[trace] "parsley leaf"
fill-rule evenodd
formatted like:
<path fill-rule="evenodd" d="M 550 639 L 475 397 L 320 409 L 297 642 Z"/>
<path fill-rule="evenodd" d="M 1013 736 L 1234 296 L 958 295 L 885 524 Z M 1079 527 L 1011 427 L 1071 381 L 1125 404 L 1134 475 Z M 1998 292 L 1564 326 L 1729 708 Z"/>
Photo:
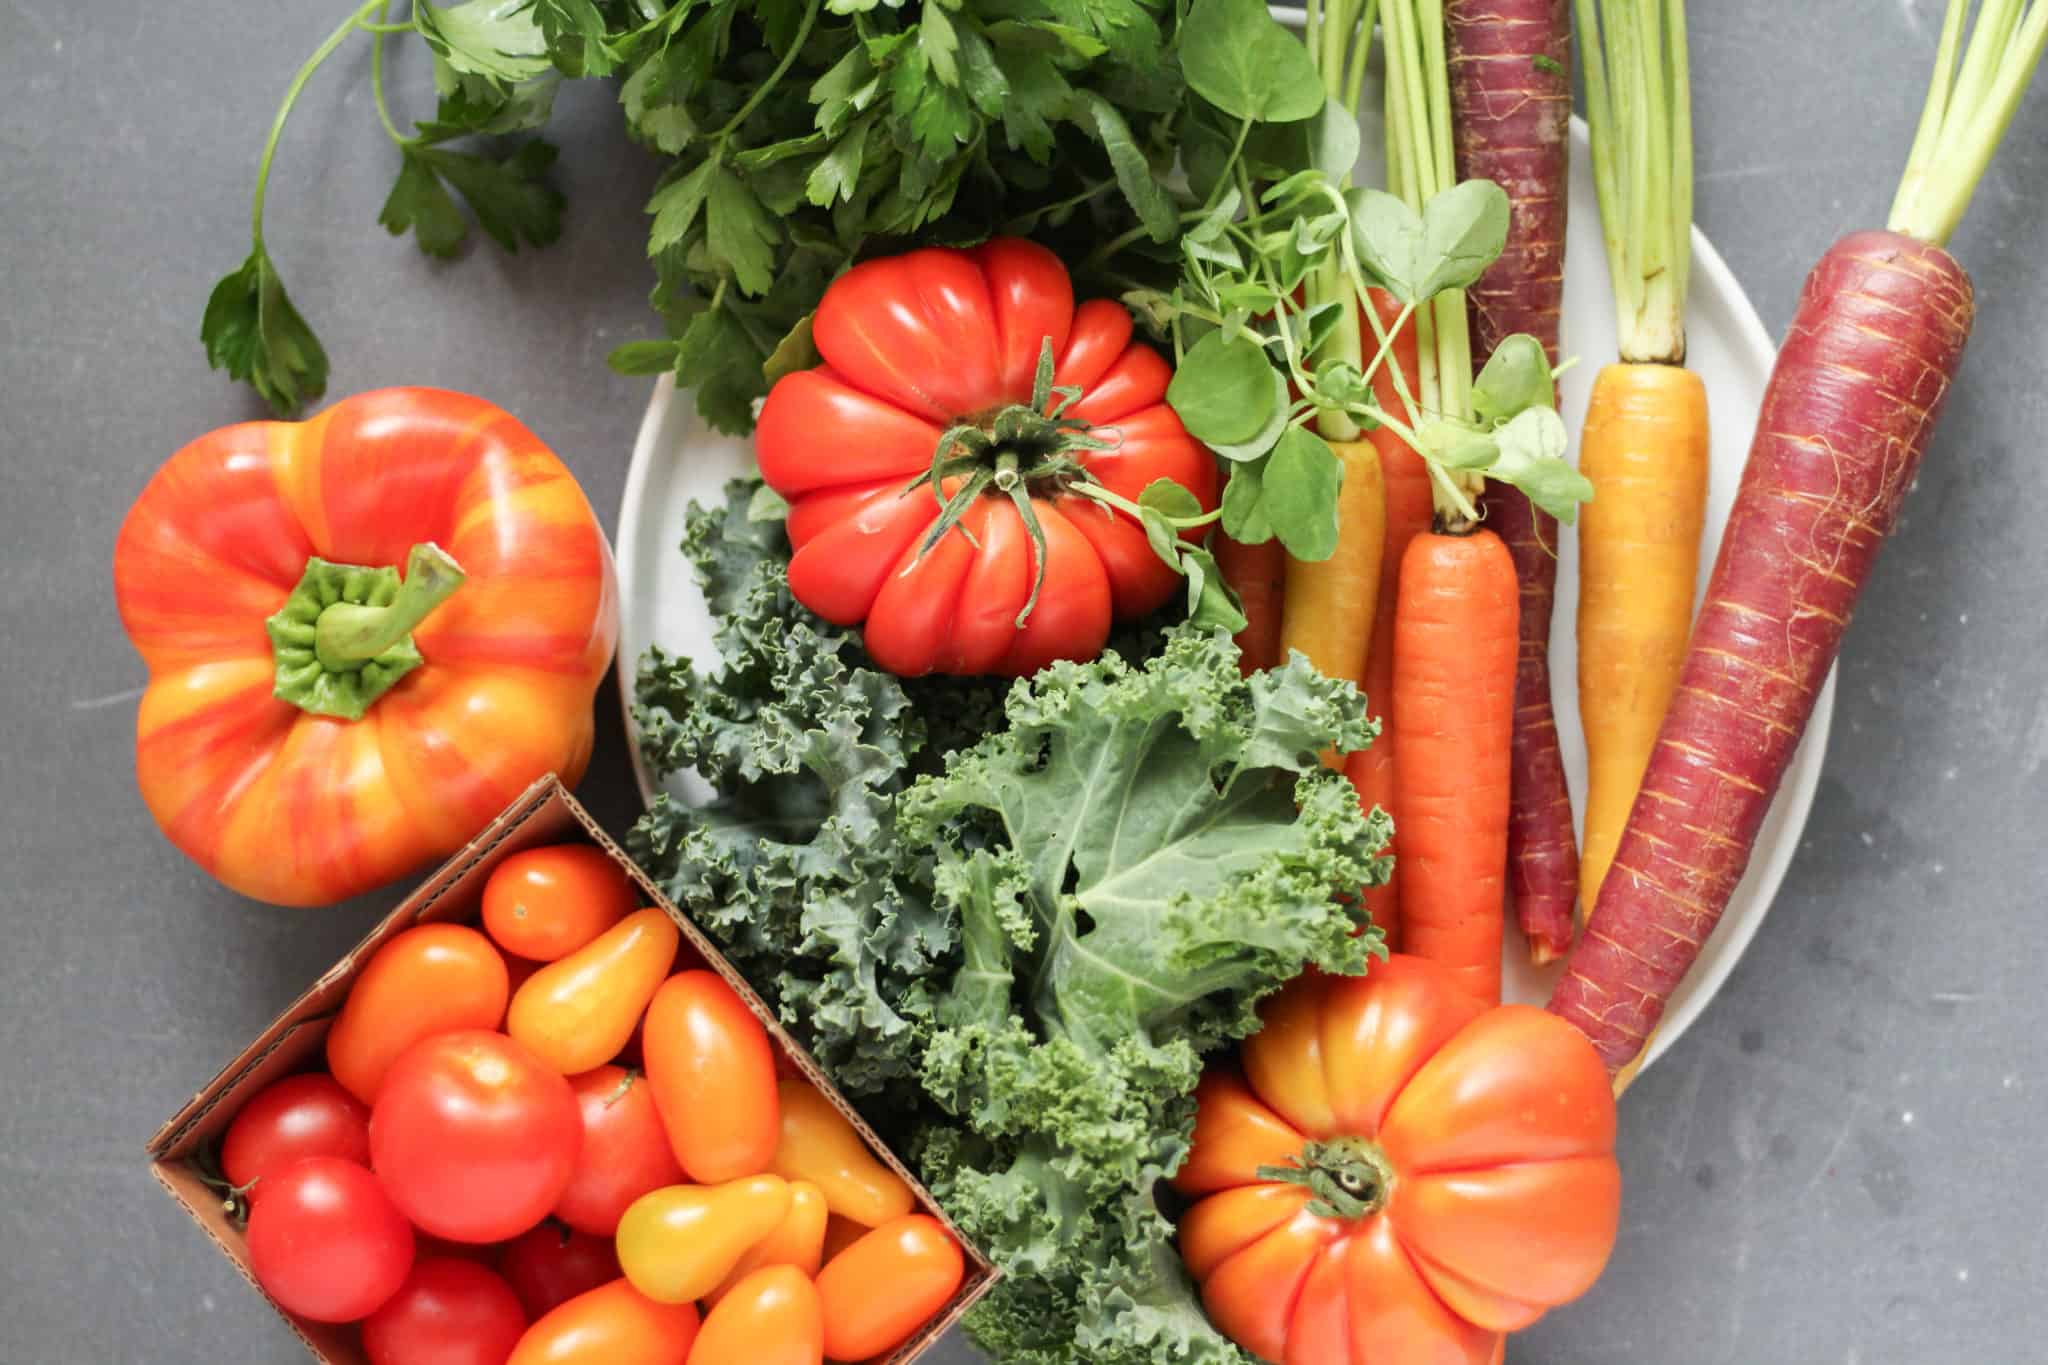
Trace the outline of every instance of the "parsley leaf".
<path fill-rule="evenodd" d="M 330 366 L 324 349 L 291 302 L 263 245 L 258 241 L 242 266 L 219 281 L 208 299 L 200 332 L 212 367 L 225 370 L 235 380 L 250 383 L 281 417 L 324 394 Z"/>
<path fill-rule="evenodd" d="M 768 214 L 750 187 L 735 172 L 720 166 L 711 175 L 706 212 L 707 244 L 712 256 L 729 267 L 744 293 L 755 295 L 765 294 L 773 283 L 775 263 L 773 248 L 781 234 L 774 218 Z"/>
<path fill-rule="evenodd" d="M 550 68 L 546 39 L 527 0 L 473 0 L 445 7 L 418 0 L 414 13 L 414 25 L 438 58 L 456 75 L 478 77 L 490 81 L 514 83 L 536 77 Z"/>

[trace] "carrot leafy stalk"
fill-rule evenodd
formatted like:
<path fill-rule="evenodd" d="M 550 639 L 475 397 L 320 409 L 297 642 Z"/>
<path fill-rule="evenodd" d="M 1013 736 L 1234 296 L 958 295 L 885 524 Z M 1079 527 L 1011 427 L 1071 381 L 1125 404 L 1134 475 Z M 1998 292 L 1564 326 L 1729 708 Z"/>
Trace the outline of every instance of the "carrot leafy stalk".
<path fill-rule="evenodd" d="M 1578 0 L 1594 166 L 1617 312 L 1619 362 L 1603 367 L 1595 380 L 1582 437 L 1580 468 L 1597 490 L 1580 526 L 1579 697 L 1589 761 L 1580 900 L 1589 913 L 1610 864 L 1679 678 L 1687 650 L 1708 484 L 1709 438 L 1706 387 L 1683 363 L 1692 193 L 1687 44 L 1683 0 L 1662 0 L 1647 9 L 1635 0 Z"/>
<path fill-rule="evenodd" d="M 1448 0 L 1444 7 L 1452 118 L 1459 174 L 1496 180 L 1510 192 L 1511 224 L 1502 256 L 1468 291 L 1474 360 L 1484 365 L 1504 339 L 1520 333 L 1537 339 L 1553 366 L 1558 360 L 1568 190 L 1571 30 L 1569 0 Z M 1513 487 L 1494 484 L 1481 497 L 1486 523 L 1504 541 L 1514 560 L 1520 587 L 1508 880 L 1518 922 L 1537 962 L 1563 955 L 1571 941 L 1578 872 L 1571 806 L 1553 708 L 1549 653 L 1559 536 L 1556 519 Z"/>
<path fill-rule="evenodd" d="M 1886 230 L 1854 232 L 1833 245 L 1810 274 L 1763 400 L 1757 431 L 1676 691 L 1594 910 L 1549 1007 L 1585 1031 L 1624 1086 L 1674 990 L 1689 970 L 1747 868 L 1755 838 L 1804 730 L 1879 549 L 1894 527 L 1960 360 L 1975 312 L 1970 279 L 1943 245 L 1960 220 L 2048 45 L 2048 4 L 2037 0 L 1949 0 L 1927 106 Z"/>

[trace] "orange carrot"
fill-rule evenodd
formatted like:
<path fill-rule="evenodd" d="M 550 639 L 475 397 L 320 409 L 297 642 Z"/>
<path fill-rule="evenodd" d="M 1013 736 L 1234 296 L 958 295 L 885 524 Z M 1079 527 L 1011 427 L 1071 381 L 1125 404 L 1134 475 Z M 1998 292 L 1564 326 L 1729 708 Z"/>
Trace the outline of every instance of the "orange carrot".
<path fill-rule="evenodd" d="M 1395 818 L 1401 836 L 1402 932 L 1406 951 L 1446 964 L 1482 1001 L 1497 1003 L 1500 991 L 1510 774 L 1520 596 L 1513 559 L 1497 535 L 1481 530 L 1462 535 L 1430 533 L 1414 537 L 1401 564 L 1394 644 L 1393 705 L 1401 730 L 1395 754 Z"/>
<path fill-rule="evenodd" d="M 1240 652 L 1240 668 L 1245 675 L 1272 667 L 1282 661 L 1280 649 L 1282 599 L 1287 559 L 1284 548 L 1276 538 L 1252 545 L 1233 540 L 1218 528 L 1210 545 L 1225 582 L 1238 594 L 1248 623 L 1234 638 Z"/>
<path fill-rule="evenodd" d="M 1338 542 L 1331 556 L 1320 561 L 1287 560 L 1280 635 L 1280 657 L 1301 651 L 1322 674 L 1362 685 L 1377 601 L 1386 526 L 1385 491 L 1377 449 L 1368 441 L 1329 441 L 1345 472 L 1338 496 Z"/>
<path fill-rule="evenodd" d="M 1427 466 L 1390 428 L 1380 427 L 1369 437 L 1378 454 L 1385 493 L 1385 541 L 1363 684 L 1369 712 L 1380 722 L 1381 732 L 1372 745 L 1347 757 L 1346 772 L 1358 790 L 1362 809 L 1394 811 L 1394 755 L 1398 726 L 1392 712 L 1393 640 L 1400 565 L 1411 540 L 1432 526 L 1432 497 Z M 1397 365 L 1411 394 L 1419 384 L 1416 332 L 1411 322 L 1395 334 L 1388 362 L 1374 377 L 1375 401 L 1388 412 L 1402 411 L 1391 368 Z M 1398 829 L 1386 851 L 1396 857 L 1392 877 L 1385 885 L 1365 890 L 1365 906 L 1391 951 L 1400 948 Z M 1370 298 L 1384 329 L 1394 326 L 1401 306 L 1383 291 L 1373 290 Z"/>
<path fill-rule="evenodd" d="M 1597 490 L 1580 523 L 1581 568 L 1577 625 L 1579 701 L 1589 760 L 1580 903 L 1589 916 L 1624 827 L 1683 667 L 1690 628 L 1708 480 L 1708 420 L 1705 388 L 1696 374 L 1672 364 L 1624 364 L 1605 366 L 1596 379 L 1583 431 L 1579 468 Z"/>

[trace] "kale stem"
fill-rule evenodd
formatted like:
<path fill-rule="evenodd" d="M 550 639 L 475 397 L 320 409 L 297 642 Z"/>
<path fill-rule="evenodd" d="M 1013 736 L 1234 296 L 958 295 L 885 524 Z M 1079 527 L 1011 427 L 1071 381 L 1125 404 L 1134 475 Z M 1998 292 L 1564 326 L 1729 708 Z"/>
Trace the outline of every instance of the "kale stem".
<path fill-rule="evenodd" d="M 252 208 L 252 244 L 260 250 L 263 245 L 263 221 L 268 182 L 276 150 L 289 115 L 297 99 L 315 72 L 349 36 L 388 0 L 366 0 L 365 4 L 347 17 L 315 50 L 294 76 L 271 125 L 260 160 Z"/>
<path fill-rule="evenodd" d="M 721 143 L 739 129 L 786 75 L 797 59 L 815 23 L 821 8 L 821 0 L 809 0 L 798 30 L 788 49 L 778 64 L 756 88 L 740 108 L 714 136 Z"/>

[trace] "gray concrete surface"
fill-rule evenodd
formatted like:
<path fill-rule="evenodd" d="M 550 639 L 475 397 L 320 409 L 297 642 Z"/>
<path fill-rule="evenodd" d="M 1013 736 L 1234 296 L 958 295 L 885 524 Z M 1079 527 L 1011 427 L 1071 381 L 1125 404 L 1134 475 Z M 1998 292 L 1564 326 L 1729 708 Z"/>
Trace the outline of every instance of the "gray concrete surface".
<path fill-rule="evenodd" d="M 2048 1253 L 2039 1170 L 2048 1106 L 2039 872 L 2048 792 L 2048 634 L 2041 339 L 2048 298 L 2040 223 L 2048 185 L 2048 100 L 2036 94 L 1954 245 L 1981 286 L 1981 324 L 1946 422 L 1846 649 L 1833 750 L 1800 856 L 1768 922 L 1709 1014 L 1624 1104 L 1625 1226 L 1612 1269 L 1592 1296 L 1521 1338 L 1511 1357 L 1528 1365 L 2014 1362 L 2043 1359 L 2038 1273 Z M 208 286 L 244 253 L 247 195 L 261 138 L 287 74 L 334 22 L 335 6 L 3 0 L 0 20 L 0 448 L 0 864 L 6 871 L 0 941 L 0 1363 L 289 1362 L 293 1341 L 144 1173 L 144 1137 L 390 903 L 384 895 L 329 912 L 289 913 L 242 903 L 187 865 L 157 835 L 131 784 L 132 704 L 143 675 L 115 620 L 107 562 L 118 519 L 153 467 L 182 441 L 257 409 L 205 366 L 195 329 Z M 368 104 L 360 46 L 313 86 L 286 140 L 274 186 L 270 237 L 295 296 L 333 352 L 335 394 L 406 380 L 471 390 L 505 403 L 562 451 L 609 520 L 647 390 L 605 369 L 606 349 L 646 330 L 643 201 L 653 173 L 597 87 L 565 94 L 557 131 L 571 204 L 566 240 L 547 252 L 431 264 L 374 225 L 394 162 Z M 1716 0 L 1694 8 L 1701 219 L 1776 331 L 1788 320 L 1804 270 L 1837 232 L 1882 219 L 1913 125 L 1941 6 L 1934 0 Z M 610 705 L 586 793 L 616 829 L 631 818 L 630 779 Z M 393 73 L 405 107 L 420 108 L 417 61 Z"/>

